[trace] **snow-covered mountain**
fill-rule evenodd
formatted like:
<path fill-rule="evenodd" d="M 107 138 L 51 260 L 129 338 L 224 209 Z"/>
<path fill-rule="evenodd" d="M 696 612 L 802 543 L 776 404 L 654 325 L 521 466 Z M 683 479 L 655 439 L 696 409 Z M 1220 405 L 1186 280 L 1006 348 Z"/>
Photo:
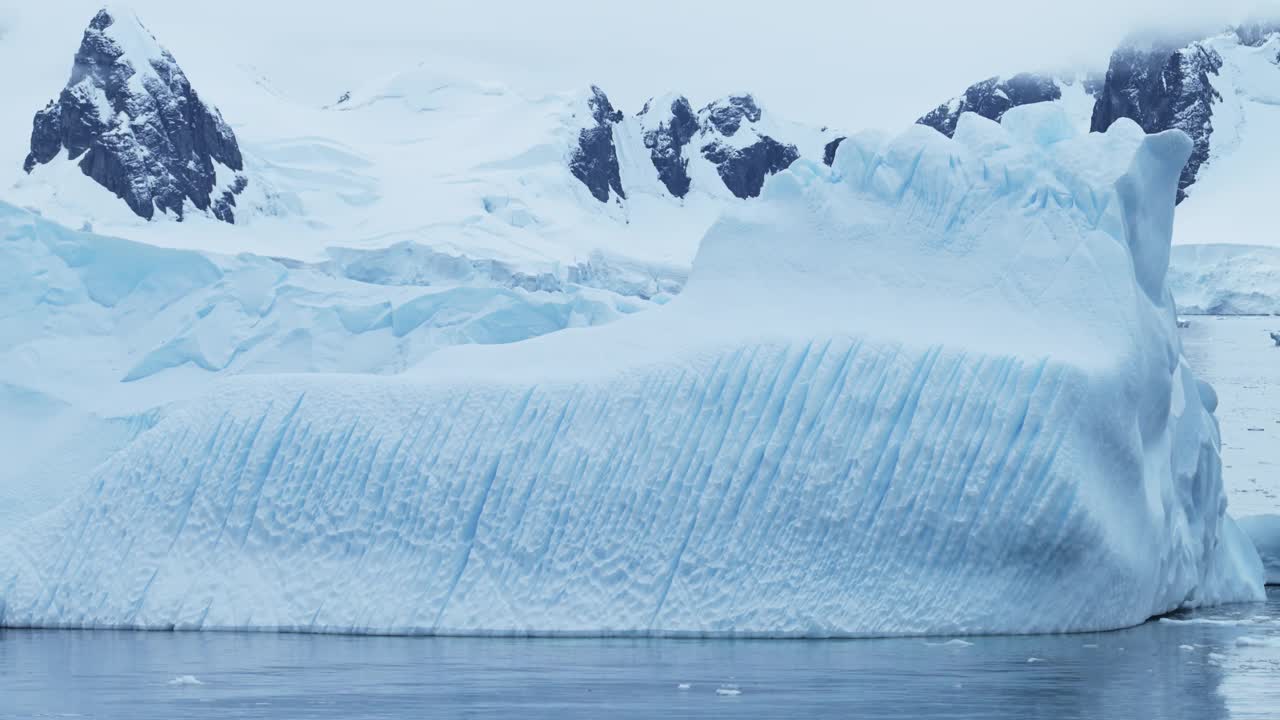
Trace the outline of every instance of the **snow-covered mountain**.
<path fill-rule="evenodd" d="M 92 19 L 74 56 L 71 75 L 57 99 L 35 115 L 29 150 L 22 170 L 30 174 L 43 164 L 75 162 L 82 173 L 124 201 L 133 212 L 149 221 L 157 211 L 182 219 L 188 205 L 226 222 L 233 222 L 236 197 L 246 188 L 242 157 L 234 134 L 215 108 L 202 101 L 171 54 L 162 47 L 132 13 L 103 9 Z"/>
<path fill-rule="evenodd" d="M 334 248 L 376 251 L 392 246 L 509 268 L 516 283 L 568 284 L 582 278 L 619 278 L 618 290 L 647 297 L 680 288 L 699 239 L 725 206 L 758 196 L 765 180 L 801 156 L 820 158 L 833 133 L 781 120 L 746 92 L 713 101 L 698 109 L 686 98 L 668 94 L 637 109 L 616 109 L 601 88 L 530 98 L 497 83 L 482 83 L 434 63 L 399 71 L 344 92 L 328 107 L 310 107 L 286 99 L 263 78 L 249 78 L 219 104 L 232 103 L 225 122 L 132 14 L 114 9 L 94 17 L 78 56 L 105 55 L 76 61 L 71 83 L 56 102 L 37 115 L 27 167 L 0 169 L 5 199 L 70 227 L 84 227 L 162 246 L 219 252 L 246 252 L 324 263 Z M 234 226 L 207 222 L 206 216 L 236 221 Z M 79 130 L 87 107 L 94 122 Z M 180 231 L 164 219 L 186 218 Z"/>

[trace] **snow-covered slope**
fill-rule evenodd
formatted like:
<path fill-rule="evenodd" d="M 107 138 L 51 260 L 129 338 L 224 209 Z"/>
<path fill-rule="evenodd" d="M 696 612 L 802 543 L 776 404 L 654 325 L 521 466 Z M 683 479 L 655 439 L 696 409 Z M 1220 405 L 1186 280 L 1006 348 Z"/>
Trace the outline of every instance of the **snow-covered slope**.
<path fill-rule="evenodd" d="M 1177 179 L 1192 146 L 1180 132 L 1146 137 L 1131 122 L 1078 138 L 1067 116 L 1045 104 L 1010 110 L 1001 126 L 966 114 L 952 140 L 920 126 L 891 142 L 857 135 L 842 143 L 830 168 L 804 160 L 766 184 L 759 203 L 742 205 L 715 224 L 701 246 L 687 291 L 665 306 L 602 327 L 559 332 L 521 343 L 448 348 L 395 378 L 307 375 L 239 379 L 169 415 L 102 467 L 80 499 L 0 542 L 0 622 L 10 626 L 238 627 L 361 632 L 840 635 L 1096 630 L 1128 625 L 1181 606 L 1262 598 L 1262 569 L 1256 553 L 1224 511 L 1213 394 L 1183 362 L 1165 280 Z"/>
<path fill-rule="evenodd" d="M 710 102 L 697 111 L 684 97 L 669 96 L 640 108 L 615 108 L 600 87 L 533 99 L 438 60 L 367 81 L 322 109 L 294 102 L 231 61 L 199 84 L 214 87 L 226 118 L 196 93 L 174 59 L 128 10 L 102 11 L 85 32 L 63 95 L 19 129 L 2 122 L 9 141 L 31 142 L 28 162 L 0 168 L 0 198 L 63 223 L 161 246 L 220 252 L 247 252 L 312 262 L 323 258 L 329 248 L 379 250 L 404 241 L 438 252 L 500 262 L 532 276 L 602 260 L 662 277 L 686 273 L 701 236 L 724 208 L 757 196 L 765 179 L 802 155 L 817 160 L 834 133 L 783 121 L 745 92 Z M 659 141 L 677 102 L 688 114 L 688 128 Z M 184 226 L 143 220 L 178 216 L 186 207 L 237 223 L 234 228 L 187 211 Z"/>
<path fill-rule="evenodd" d="M 1274 155 L 1276 138 L 1280 136 L 1280 34 L 1273 30 L 1249 44 L 1233 33 L 1208 40 L 1204 45 L 1221 58 L 1221 68 L 1209 80 L 1216 94 L 1212 107 L 1212 132 L 1208 139 L 1207 156 L 1194 185 L 1188 189 L 1188 199 L 1180 207 L 1175 236 L 1176 244 L 1211 244 L 1280 246 L 1280 238 L 1272 214 L 1272 194 L 1266 189 L 1273 185 L 1273 168 L 1268 159 Z"/>

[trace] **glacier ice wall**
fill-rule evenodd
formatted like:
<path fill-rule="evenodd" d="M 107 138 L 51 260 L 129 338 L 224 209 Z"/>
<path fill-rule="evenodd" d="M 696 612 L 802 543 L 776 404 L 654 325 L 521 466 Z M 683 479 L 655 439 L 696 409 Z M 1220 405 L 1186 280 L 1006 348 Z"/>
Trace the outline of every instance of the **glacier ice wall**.
<path fill-rule="evenodd" d="M 1260 555 L 1265 569 L 1267 584 L 1280 585 L 1280 515 L 1259 515 L 1241 518 L 1239 522 L 1240 528 L 1250 539 Z"/>
<path fill-rule="evenodd" d="M 576 276 L 544 281 L 495 261 L 454 256 L 406 244 L 381 249 L 331 250 L 332 261 L 315 265 L 248 254 L 234 256 L 161 247 L 71 229 L 0 200 L 0 464 L 0 535 L 75 494 L 94 468 L 162 416 L 168 404 L 203 394 L 220 378 L 240 374 L 299 372 L 397 373 L 451 344 L 510 342 L 572 326 L 600 324 L 656 304 L 639 296 L 679 289 L 660 284 L 642 268 L 620 266 L 604 258 L 581 266 Z"/>
<path fill-rule="evenodd" d="M 767 183 L 761 202 L 726 215 L 705 237 L 686 291 L 666 306 L 601 327 L 566 330 L 512 345 L 450 347 L 397 377 L 326 375 L 240 377 L 169 415 L 102 467 L 83 496 L 0 542 L 0 621 L 9 626 L 285 629 L 324 632 L 827 636 L 1099 630 L 1130 625 L 1178 607 L 1262 598 L 1262 568 L 1257 553 L 1225 512 L 1213 391 L 1183 361 L 1166 275 L 1177 178 L 1191 145 L 1181 132 L 1149 136 L 1123 120 L 1105 134 L 1077 136 L 1060 108 L 1030 106 L 1009 111 L 1000 125 L 966 114 L 951 140 L 920 126 L 893 140 L 862 134 L 842 142 L 831 169 L 801 161 Z"/>

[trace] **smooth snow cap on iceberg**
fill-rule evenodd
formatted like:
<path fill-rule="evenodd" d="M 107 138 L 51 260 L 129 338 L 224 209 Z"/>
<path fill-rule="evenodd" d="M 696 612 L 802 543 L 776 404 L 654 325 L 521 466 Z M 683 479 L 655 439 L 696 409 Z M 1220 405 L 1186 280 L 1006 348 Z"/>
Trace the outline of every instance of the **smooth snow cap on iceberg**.
<path fill-rule="evenodd" d="M 766 184 L 761 203 L 736 207 L 704 239 L 686 292 L 661 308 L 599 328 L 565 330 L 522 343 L 449 348 L 399 377 L 311 376 L 243 378 L 172 414 L 100 468 L 84 496 L 0 542 L 0 616 L 8 626 L 285 629 L 323 632 L 823 636 L 1081 631 L 1123 627 L 1180 607 L 1263 598 L 1258 554 L 1226 514 L 1212 392 L 1184 363 L 1166 279 L 1176 180 L 1192 146 L 1181 132 L 1147 136 L 1125 120 L 1105 134 L 1077 136 L 1060 108 L 1046 105 L 1013 109 L 1000 125 L 966 114 L 952 140 L 920 126 L 891 141 L 864 134 L 843 142 L 831 169 L 801 160 Z"/>

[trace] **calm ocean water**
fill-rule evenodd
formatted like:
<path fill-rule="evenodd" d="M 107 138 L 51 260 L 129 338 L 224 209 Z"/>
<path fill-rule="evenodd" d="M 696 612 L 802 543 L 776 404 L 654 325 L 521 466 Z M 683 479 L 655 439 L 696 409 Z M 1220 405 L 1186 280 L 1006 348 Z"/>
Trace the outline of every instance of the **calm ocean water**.
<path fill-rule="evenodd" d="M 1271 588 L 1270 602 L 1188 613 L 1120 632 L 1066 636 L 842 641 L 789 641 L 398 638 L 239 633 L 152 633 L 53 631 L 0 631 L 0 718 L 159 718 L 609 718 L 757 717 L 762 718 L 1150 718 L 1280 718 L 1280 588 Z"/>

